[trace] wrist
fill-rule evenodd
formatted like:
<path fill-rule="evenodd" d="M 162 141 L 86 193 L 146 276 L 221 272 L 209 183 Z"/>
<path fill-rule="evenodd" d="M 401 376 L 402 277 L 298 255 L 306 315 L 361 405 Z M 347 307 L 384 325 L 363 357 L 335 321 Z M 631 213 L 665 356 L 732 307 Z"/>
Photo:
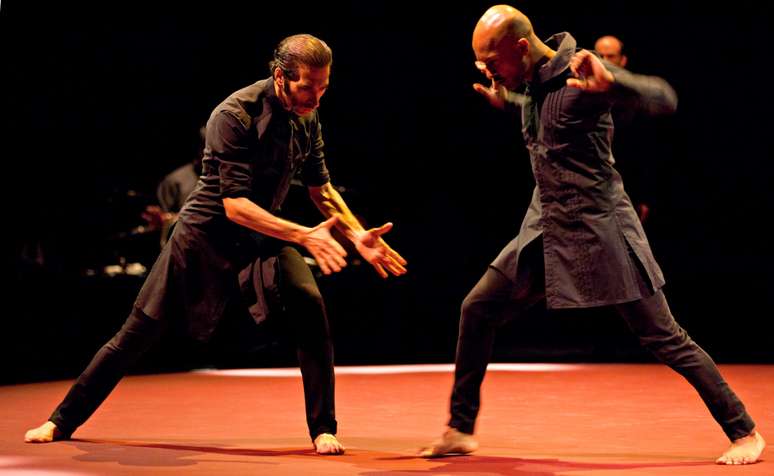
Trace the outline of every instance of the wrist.
<path fill-rule="evenodd" d="M 349 235 L 348 238 L 354 243 L 358 243 L 362 241 L 365 236 L 368 232 L 364 229 L 360 228 L 362 229 L 353 229 L 349 230 L 347 234 Z"/>
<path fill-rule="evenodd" d="M 295 225 L 297 226 L 292 226 L 288 233 L 287 237 L 288 241 L 298 244 L 303 244 L 304 240 L 311 230 L 312 229 L 299 225 Z"/>

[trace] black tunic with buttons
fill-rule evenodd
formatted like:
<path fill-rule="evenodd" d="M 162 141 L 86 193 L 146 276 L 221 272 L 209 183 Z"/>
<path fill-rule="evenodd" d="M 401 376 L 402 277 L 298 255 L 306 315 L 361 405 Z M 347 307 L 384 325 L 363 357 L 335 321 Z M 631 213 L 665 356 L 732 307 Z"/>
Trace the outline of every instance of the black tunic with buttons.
<path fill-rule="evenodd" d="M 570 77 L 569 62 L 576 51 L 576 41 L 567 33 L 559 33 L 546 42 L 558 51 L 554 57 L 540 65 L 527 88 L 522 107 L 522 131 L 529 153 L 536 185 L 531 203 L 517 235 L 501 252 L 491 265 L 518 283 L 519 255 L 530 242 L 542 236 L 547 307 L 552 308 L 590 307 L 633 301 L 649 295 L 664 284 L 664 279 L 631 202 L 624 189 L 621 177 L 615 168 L 611 144 L 613 126 L 610 110 L 614 101 L 636 99 L 644 110 L 652 114 L 671 113 L 676 107 L 676 95 L 670 86 L 660 78 L 636 75 L 606 63 L 615 78 L 613 88 L 605 93 L 593 93 L 566 86 L 566 79 Z"/>

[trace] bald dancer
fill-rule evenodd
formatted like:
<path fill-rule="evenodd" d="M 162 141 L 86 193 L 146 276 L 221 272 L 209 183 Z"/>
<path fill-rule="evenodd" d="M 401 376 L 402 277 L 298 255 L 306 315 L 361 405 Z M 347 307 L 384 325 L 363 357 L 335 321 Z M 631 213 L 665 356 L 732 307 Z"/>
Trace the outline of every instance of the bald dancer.
<path fill-rule="evenodd" d="M 537 37 L 528 18 L 511 6 L 498 5 L 487 10 L 475 27 L 472 42 L 477 67 L 491 82 L 490 86 L 473 85 L 493 106 L 504 107 L 512 92 L 526 83 L 525 97 L 519 99 L 524 134 L 537 186 L 518 235 L 504 248 L 466 298 L 462 305 L 448 428 L 439 440 L 420 451 L 420 456 L 429 457 L 471 453 L 479 446 L 473 435 L 480 402 L 480 389 L 492 351 L 495 327 L 518 316 L 529 306 L 539 303 L 553 309 L 613 306 L 646 348 L 685 378 L 695 388 L 732 443 L 716 462 L 722 464 L 745 464 L 757 462 L 765 444 L 742 403 L 724 380 L 713 361 L 674 320 L 661 289 L 665 282 L 619 175 L 612 166 L 610 105 L 619 96 L 639 96 L 651 115 L 673 113 L 678 99 L 670 86 L 660 78 L 636 75 L 614 66 L 607 67 L 591 52 L 577 49 L 575 39 L 568 33 L 555 34 L 544 43 Z"/>

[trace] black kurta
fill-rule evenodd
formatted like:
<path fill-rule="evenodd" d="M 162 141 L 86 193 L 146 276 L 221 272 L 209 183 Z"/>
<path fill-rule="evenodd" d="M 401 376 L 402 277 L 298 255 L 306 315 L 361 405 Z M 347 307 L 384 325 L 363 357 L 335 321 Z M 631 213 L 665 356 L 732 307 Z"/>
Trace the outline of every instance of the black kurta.
<path fill-rule="evenodd" d="M 527 86 L 526 99 L 522 105 L 522 130 L 528 149 L 536 185 L 531 203 L 517 236 L 502 251 L 491 265 L 515 281 L 519 271 L 519 255 L 530 242 L 541 236 L 544 256 L 546 300 L 549 308 L 591 307 L 633 301 L 649 295 L 664 284 L 663 274 L 652 254 L 647 239 L 618 173 L 613 166 L 614 161 L 611 146 L 613 127 L 610 111 L 613 101 L 637 95 L 643 108 L 654 114 L 674 111 L 676 104 L 676 95 L 670 86 L 660 78 L 635 75 L 607 64 L 617 80 L 608 93 L 593 93 L 566 86 L 566 79 L 570 77 L 569 62 L 576 50 L 576 41 L 567 33 L 559 33 L 546 41 L 557 49 L 557 54 L 541 66 Z"/>
<path fill-rule="evenodd" d="M 266 289 L 273 288 L 275 267 L 274 258 L 278 249 L 278 241 L 247 229 L 228 220 L 222 202 L 223 198 L 246 197 L 273 214 L 278 212 L 287 194 L 291 179 L 297 174 L 307 186 L 320 186 L 330 181 L 323 154 L 323 143 L 317 111 L 303 118 L 285 111 L 275 93 L 273 79 L 269 78 L 235 92 L 214 109 L 208 121 L 201 178 L 180 213 L 175 230 L 153 267 L 135 303 L 142 312 L 154 319 L 161 319 L 173 312 L 183 313 L 188 319 L 190 332 L 194 337 L 204 340 L 210 336 L 229 302 L 242 293 L 256 321 L 262 320 L 268 312 Z"/>

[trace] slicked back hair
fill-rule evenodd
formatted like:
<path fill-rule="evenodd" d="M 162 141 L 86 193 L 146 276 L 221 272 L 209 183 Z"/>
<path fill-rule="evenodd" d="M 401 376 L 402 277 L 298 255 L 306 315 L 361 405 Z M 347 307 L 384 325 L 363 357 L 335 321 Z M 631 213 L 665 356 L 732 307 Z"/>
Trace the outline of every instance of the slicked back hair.
<path fill-rule="evenodd" d="M 286 38 L 281 41 L 274 50 L 273 59 L 269 64 L 270 71 L 273 76 L 275 69 L 280 68 L 288 79 L 292 81 L 296 81 L 300 78 L 299 69 L 299 65 L 305 65 L 309 67 L 320 68 L 328 66 L 332 63 L 332 52 L 329 46 L 323 41 L 309 34 L 297 34 Z"/>

